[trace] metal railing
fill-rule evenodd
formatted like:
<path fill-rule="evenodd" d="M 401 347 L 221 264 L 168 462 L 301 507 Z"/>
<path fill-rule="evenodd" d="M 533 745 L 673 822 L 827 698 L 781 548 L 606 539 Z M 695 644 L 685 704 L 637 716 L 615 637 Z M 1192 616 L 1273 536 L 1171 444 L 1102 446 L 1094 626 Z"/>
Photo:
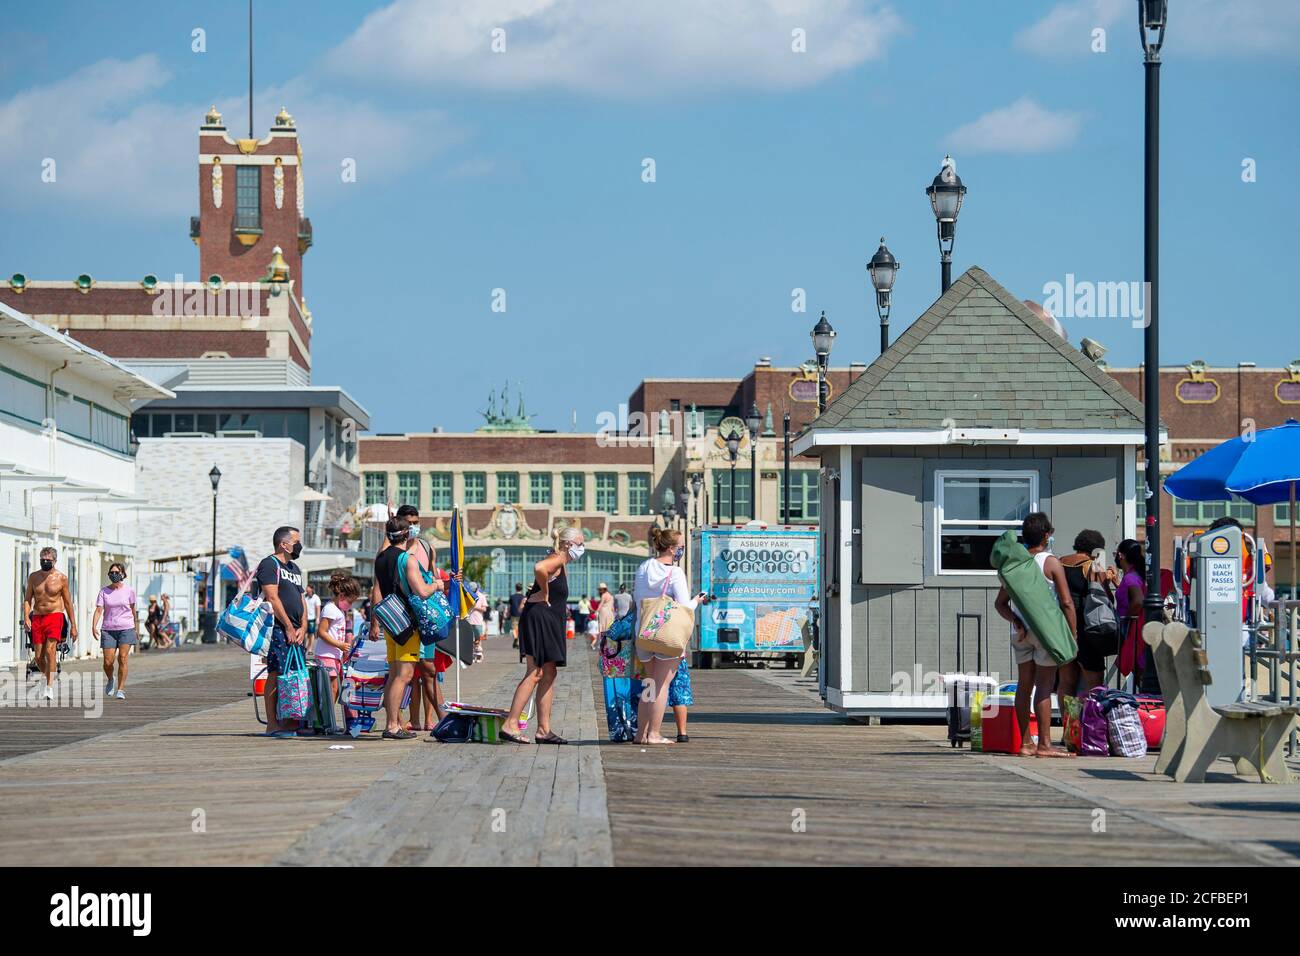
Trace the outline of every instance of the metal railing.
<path fill-rule="evenodd" d="M 307 528 L 303 535 L 303 548 L 314 550 L 329 550 L 372 554 L 378 551 L 382 538 L 379 528 L 363 525 L 358 536 L 356 529 L 346 536 L 337 528 Z"/>

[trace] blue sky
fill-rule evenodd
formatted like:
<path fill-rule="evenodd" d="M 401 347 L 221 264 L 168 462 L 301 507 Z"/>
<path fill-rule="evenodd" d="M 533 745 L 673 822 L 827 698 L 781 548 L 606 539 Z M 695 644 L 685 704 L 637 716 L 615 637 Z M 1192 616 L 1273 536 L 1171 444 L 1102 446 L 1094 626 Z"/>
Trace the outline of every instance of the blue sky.
<path fill-rule="evenodd" d="M 838 332 L 833 362 L 875 359 L 879 328 L 864 266 L 883 234 L 902 264 L 892 317 L 895 336 L 939 294 L 934 223 L 923 191 L 949 150 L 969 191 L 958 225 L 954 272 L 978 263 L 1019 297 L 1042 300 L 1046 283 L 1077 279 L 1109 282 L 1142 280 L 1142 69 L 1133 1 L 886 3 L 846 0 L 665 0 L 652 4 L 565 0 L 348 3 L 256 2 L 256 135 L 263 135 L 282 104 L 295 116 L 304 148 L 307 211 L 316 234 L 302 277 L 314 320 L 314 381 L 345 386 L 372 412 L 374 431 L 474 428 L 489 389 L 520 382 L 540 427 L 591 429 L 645 377 L 743 375 L 760 355 L 790 365 L 810 356 L 809 330 L 823 308 Z M 187 217 L 196 212 L 196 129 L 213 101 L 236 132 L 247 122 L 244 4 L 64 3 L 10 10 L 0 46 L 0 272 L 59 279 L 87 271 L 101 280 L 198 273 Z M 1300 4 L 1174 0 L 1162 71 L 1162 362 L 1278 365 L 1300 356 L 1300 315 L 1282 284 L 1294 275 L 1295 163 L 1300 146 Z M 1072 342 L 1087 334 L 1107 345 L 1112 366 L 1139 362 L 1142 333 L 1127 319 L 1064 319 Z M 59 159 L 59 183 L 40 183 L 41 158 Z M 1093 29 L 1106 29 L 1106 53 L 1089 52 Z M 807 313 L 790 311 L 794 288 L 807 290 Z M 340 182 L 343 159 L 356 159 L 357 182 Z M 505 29 L 506 52 L 491 53 L 492 29 Z M 806 30 L 807 53 L 791 51 L 793 29 Z M 206 30 L 206 53 L 191 52 L 193 29 Z M 506 289 L 507 312 L 491 311 L 494 288 Z M 1242 182 L 1243 159 L 1256 161 L 1257 182 Z M 642 182 L 643 159 L 654 159 L 656 182 Z"/>

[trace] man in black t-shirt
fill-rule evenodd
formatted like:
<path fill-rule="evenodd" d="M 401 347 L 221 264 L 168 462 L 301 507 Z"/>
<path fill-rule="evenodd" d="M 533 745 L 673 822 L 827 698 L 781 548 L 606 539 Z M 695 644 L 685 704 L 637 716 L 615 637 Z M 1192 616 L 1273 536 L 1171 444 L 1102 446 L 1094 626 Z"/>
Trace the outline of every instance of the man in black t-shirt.
<path fill-rule="evenodd" d="M 267 714 L 267 736 L 292 737 L 296 735 L 296 728 L 281 727 L 276 715 L 276 678 L 285 670 L 285 658 L 291 645 L 304 645 L 306 634 L 303 593 L 303 574 L 295 562 L 302 549 L 299 529 L 287 526 L 276 529 L 273 538 L 274 553 L 260 561 L 254 576 L 260 595 L 272 606 L 274 622 L 270 646 L 267 655 L 267 677 L 264 690 L 264 698 Z"/>

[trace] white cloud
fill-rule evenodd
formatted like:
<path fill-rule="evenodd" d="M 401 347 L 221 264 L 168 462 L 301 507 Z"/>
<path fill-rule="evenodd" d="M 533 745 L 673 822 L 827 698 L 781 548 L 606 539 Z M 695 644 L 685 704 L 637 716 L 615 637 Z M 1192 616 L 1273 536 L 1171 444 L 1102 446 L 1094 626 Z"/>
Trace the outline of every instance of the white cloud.
<path fill-rule="evenodd" d="M 1043 107 L 1027 95 L 1007 106 L 993 110 L 951 132 L 944 143 L 955 152 L 972 153 L 1031 153 L 1044 152 L 1068 146 L 1076 140 L 1082 126 L 1082 114 L 1063 111 L 1054 112 Z"/>
<path fill-rule="evenodd" d="M 329 56 L 330 67 L 348 75 L 417 84 L 435 89 L 451 87 L 499 91 L 562 90 L 586 94 L 640 97 L 672 92 L 735 88 L 778 89 L 805 87 L 883 55 L 890 40 L 904 31 L 903 20 L 887 5 L 876 0 L 714 0 L 659 0 L 633 3 L 584 0 L 446 0 L 435 5 L 418 0 L 399 0 L 367 17 L 355 33 Z M 792 52 L 792 30 L 806 31 L 806 53 Z M 505 52 L 492 52 L 493 30 L 504 30 Z"/>
<path fill-rule="evenodd" d="M 1178 0 L 1170 5 L 1164 50 L 1167 56 L 1180 52 L 1205 57 L 1269 54 L 1294 55 L 1300 44 L 1300 5 L 1292 0 Z M 1137 6 L 1134 0 L 1068 0 L 1052 7 L 1049 13 L 1015 35 L 1017 47 L 1042 56 L 1089 54 L 1092 29 L 1099 27 L 1108 30 L 1107 47 L 1112 52 L 1120 41 L 1136 55 L 1140 55 Z"/>
<path fill-rule="evenodd" d="M 125 61 L 109 59 L 96 62 L 57 82 L 24 90 L 0 102 L 0 179 L 10 187 L 0 191 L 0 207 L 56 203 L 87 206 L 135 219 L 176 219 L 196 213 L 198 127 L 210 103 L 173 103 L 162 99 L 171 76 L 152 54 Z M 264 137 L 282 104 L 294 115 L 303 143 L 308 206 L 329 201 L 342 183 L 338 172 L 342 158 L 356 159 L 359 184 L 399 173 L 426 160 L 464 135 L 435 110 L 394 111 L 360 100 L 320 92 L 297 79 L 283 86 L 265 89 L 255 96 L 256 137 Z M 233 97 L 217 100 L 233 138 L 246 134 L 247 99 Z M 55 182 L 42 182 L 42 164 L 46 158 L 55 160 Z"/>

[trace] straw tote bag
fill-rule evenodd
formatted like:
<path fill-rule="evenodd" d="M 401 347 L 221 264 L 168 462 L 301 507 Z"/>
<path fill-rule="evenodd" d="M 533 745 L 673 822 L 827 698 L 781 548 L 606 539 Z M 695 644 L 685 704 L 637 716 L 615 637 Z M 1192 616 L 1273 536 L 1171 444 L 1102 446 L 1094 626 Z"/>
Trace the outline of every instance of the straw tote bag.
<path fill-rule="evenodd" d="M 640 612 L 636 644 L 637 650 L 673 657 L 683 656 L 689 648 L 694 628 L 694 615 L 691 609 L 683 606 L 667 595 L 668 586 L 672 579 L 671 570 L 659 597 L 646 601 Z"/>

